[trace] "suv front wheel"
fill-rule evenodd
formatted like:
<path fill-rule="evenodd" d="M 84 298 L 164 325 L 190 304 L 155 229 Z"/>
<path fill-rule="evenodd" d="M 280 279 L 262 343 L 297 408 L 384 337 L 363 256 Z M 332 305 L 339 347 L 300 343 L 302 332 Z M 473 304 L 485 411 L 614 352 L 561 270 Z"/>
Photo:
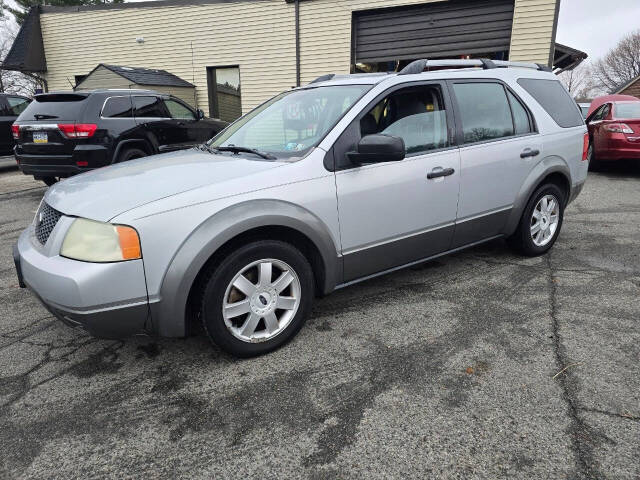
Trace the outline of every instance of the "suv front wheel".
<path fill-rule="evenodd" d="M 216 267 L 211 270 L 205 281 L 201 304 L 201 317 L 206 331 L 213 342 L 227 352 L 240 357 L 247 357 L 264 354 L 278 348 L 292 338 L 302 326 L 310 310 L 314 291 L 314 279 L 310 264 L 300 251 L 288 243 L 272 240 L 264 240 L 248 244 L 231 253 Z"/>
<path fill-rule="evenodd" d="M 564 212 L 564 193 L 557 185 L 551 183 L 540 186 L 531 197 L 525 209 L 517 230 L 508 240 L 512 246 L 525 255 L 530 256 L 535 256 L 544 254 L 553 246 L 559 235 L 562 224 Z"/>

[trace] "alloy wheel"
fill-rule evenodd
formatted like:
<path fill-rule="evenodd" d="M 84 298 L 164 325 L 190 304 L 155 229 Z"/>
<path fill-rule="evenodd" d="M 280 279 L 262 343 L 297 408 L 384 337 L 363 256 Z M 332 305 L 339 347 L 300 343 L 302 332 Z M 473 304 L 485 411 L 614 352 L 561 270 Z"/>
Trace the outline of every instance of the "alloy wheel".
<path fill-rule="evenodd" d="M 535 245 L 539 247 L 547 245 L 553 238 L 557 230 L 559 223 L 560 205 L 555 195 L 547 194 L 540 199 L 533 210 L 532 214 L 530 227 L 531 237 Z"/>
<path fill-rule="evenodd" d="M 222 307 L 223 318 L 227 328 L 233 336 L 245 342 L 252 343 L 269 341 L 285 330 L 295 316 L 301 302 L 301 283 L 295 271 L 285 262 L 275 259 L 262 259 L 254 262 L 246 266 L 233 277 L 226 290 Z"/>

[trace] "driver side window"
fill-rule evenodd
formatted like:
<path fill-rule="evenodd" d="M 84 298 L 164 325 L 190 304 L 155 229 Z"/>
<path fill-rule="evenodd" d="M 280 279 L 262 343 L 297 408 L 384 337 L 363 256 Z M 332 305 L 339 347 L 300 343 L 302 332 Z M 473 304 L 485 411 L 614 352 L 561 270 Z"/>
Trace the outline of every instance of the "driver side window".
<path fill-rule="evenodd" d="M 449 145 L 446 113 L 442 93 L 439 86 L 430 85 L 405 88 L 394 92 L 376 104 L 360 121 L 360 129 L 361 137 L 373 134 L 385 134 L 399 137 L 404 140 L 407 156 L 420 154 L 433 150 L 448 147 Z"/>

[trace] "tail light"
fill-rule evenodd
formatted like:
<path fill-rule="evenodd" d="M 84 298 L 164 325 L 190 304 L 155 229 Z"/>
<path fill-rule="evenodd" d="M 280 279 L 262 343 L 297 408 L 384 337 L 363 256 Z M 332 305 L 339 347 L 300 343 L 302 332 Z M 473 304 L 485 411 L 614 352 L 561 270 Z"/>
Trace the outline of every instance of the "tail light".
<path fill-rule="evenodd" d="M 20 133 L 19 132 L 19 125 L 15 124 L 12 124 L 11 127 L 12 135 L 15 140 L 18 140 L 19 138 Z"/>
<path fill-rule="evenodd" d="M 58 124 L 58 128 L 64 136 L 71 139 L 84 138 L 88 138 L 93 136 L 97 128 L 97 124 Z"/>
<path fill-rule="evenodd" d="M 585 132 L 583 140 L 583 144 L 582 161 L 586 161 L 588 158 L 588 153 L 590 140 L 589 139 L 589 134 Z"/>
<path fill-rule="evenodd" d="M 633 134 L 634 132 L 627 124 L 623 123 L 613 123 L 611 124 L 607 124 L 603 125 L 603 128 L 607 131 L 614 133 L 620 133 Z"/>

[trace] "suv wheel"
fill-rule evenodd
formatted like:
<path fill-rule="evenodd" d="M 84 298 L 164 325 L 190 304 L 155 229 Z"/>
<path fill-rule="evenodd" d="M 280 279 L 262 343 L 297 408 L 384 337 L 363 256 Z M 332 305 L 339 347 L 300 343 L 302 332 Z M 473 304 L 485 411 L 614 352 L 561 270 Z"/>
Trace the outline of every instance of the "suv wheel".
<path fill-rule="evenodd" d="M 144 157 L 147 156 L 146 152 L 138 148 L 127 148 L 122 151 L 117 160 L 117 163 Z"/>
<path fill-rule="evenodd" d="M 564 200 L 565 196 L 561 189 L 556 184 L 544 184 L 531 197 L 526 207 L 516 232 L 508 239 L 509 243 L 526 256 L 535 256 L 544 254 L 552 247 L 557 239 L 561 229 L 564 212 Z"/>
<path fill-rule="evenodd" d="M 266 240 L 251 243 L 240 248 L 229 255 L 215 268 L 210 272 L 204 285 L 201 306 L 201 317 L 206 331 L 213 342 L 227 352 L 240 357 L 247 357 L 267 353 L 281 346 L 293 337 L 302 326 L 311 307 L 314 290 L 314 279 L 310 264 L 301 252 L 291 245 L 280 241 Z"/>

